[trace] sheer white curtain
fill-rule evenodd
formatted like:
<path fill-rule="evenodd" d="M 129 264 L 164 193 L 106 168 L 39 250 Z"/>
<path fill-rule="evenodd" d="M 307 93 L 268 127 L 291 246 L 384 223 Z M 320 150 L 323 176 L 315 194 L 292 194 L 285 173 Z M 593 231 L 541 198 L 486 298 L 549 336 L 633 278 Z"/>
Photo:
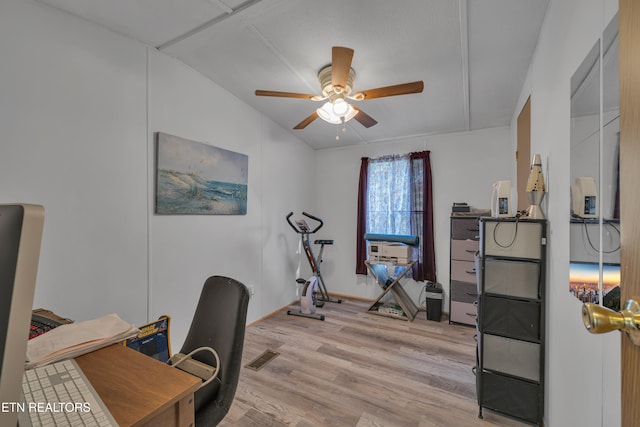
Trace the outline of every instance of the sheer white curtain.
<path fill-rule="evenodd" d="M 404 235 L 411 235 L 411 167 L 409 155 L 399 155 L 397 156 L 387 156 L 369 160 L 367 202 L 368 206 L 366 232 L 373 233 Z"/>

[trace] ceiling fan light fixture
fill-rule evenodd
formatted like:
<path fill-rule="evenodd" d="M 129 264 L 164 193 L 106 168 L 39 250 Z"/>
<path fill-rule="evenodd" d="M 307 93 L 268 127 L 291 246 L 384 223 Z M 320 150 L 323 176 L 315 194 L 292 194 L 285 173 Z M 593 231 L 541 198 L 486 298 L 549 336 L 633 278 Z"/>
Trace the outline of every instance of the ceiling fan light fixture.
<path fill-rule="evenodd" d="M 332 106 L 331 102 L 326 102 L 324 105 L 316 110 L 318 117 L 325 121 L 329 123 L 335 124 L 340 123 L 340 119 L 333 113 Z"/>
<path fill-rule="evenodd" d="M 324 105 L 316 110 L 317 113 L 320 118 L 325 121 L 332 124 L 338 124 L 342 122 L 340 116 L 336 115 L 333 110 L 333 104 L 330 102 L 326 102 Z"/>
<path fill-rule="evenodd" d="M 346 122 L 350 120 L 358 114 L 358 110 L 357 110 L 347 103 L 348 107 L 348 110 L 344 117 L 344 121 Z"/>
<path fill-rule="evenodd" d="M 344 99 L 338 98 L 333 103 L 332 109 L 334 114 L 339 117 L 342 117 L 346 115 L 348 111 L 350 106 Z"/>
<path fill-rule="evenodd" d="M 327 102 L 321 107 L 316 110 L 316 112 L 321 119 L 332 124 L 339 124 L 347 122 L 359 112 L 352 106 L 341 98 L 340 102 L 330 103 L 332 102 Z M 336 104 L 338 104 L 338 108 L 336 108 Z"/>

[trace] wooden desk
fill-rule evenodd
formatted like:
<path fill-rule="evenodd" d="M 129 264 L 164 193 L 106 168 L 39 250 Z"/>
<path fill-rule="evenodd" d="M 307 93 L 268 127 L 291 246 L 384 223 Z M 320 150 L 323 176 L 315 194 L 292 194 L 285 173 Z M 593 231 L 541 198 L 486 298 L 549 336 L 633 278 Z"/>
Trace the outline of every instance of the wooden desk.
<path fill-rule="evenodd" d="M 152 426 L 157 427 L 172 426 L 194 426 L 194 393 L 201 384 L 201 380 L 178 369 L 170 367 L 148 356 L 118 344 L 113 345 L 78 357 L 77 362 L 120 426 Z"/>

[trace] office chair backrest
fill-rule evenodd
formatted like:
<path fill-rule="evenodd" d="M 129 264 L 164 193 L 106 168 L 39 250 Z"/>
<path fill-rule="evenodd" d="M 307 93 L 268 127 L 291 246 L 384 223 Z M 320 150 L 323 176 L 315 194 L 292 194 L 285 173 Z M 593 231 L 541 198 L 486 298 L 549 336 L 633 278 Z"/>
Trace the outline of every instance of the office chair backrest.
<path fill-rule="evenodd" d="M 199 347 L 210 347 L 216 350 L 220 358 L 221 367 L 217 379 L 195 393 L 196 424 L 203 426 L 216 426 L 227 413 L 234 398 L 241 366 L 249 293 L 243 284 L 233 279 L 219 276 L 212 276 L 205 281 L 189 331 L 180 352 L 186 354 Z M 208 352 L 198 352 L 193 358 L 210 365 L 216 365 L 213 356 Z"/>

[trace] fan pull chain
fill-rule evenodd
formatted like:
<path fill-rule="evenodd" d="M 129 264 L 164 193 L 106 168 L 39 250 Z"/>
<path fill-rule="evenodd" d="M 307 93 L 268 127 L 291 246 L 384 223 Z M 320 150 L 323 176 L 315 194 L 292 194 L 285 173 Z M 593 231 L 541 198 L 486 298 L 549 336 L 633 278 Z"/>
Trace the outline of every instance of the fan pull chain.
<path fill-rule="evenodd" d="M 346 132 L 346 124 L 344 116 L 342 116 L 341 118 L 340 116 L 342 127 L 343 125 L 342 131 L 345 132 Z M 338 129 L 339 131 L 339 125 L 337 125 L 336 130 L 336 140 L 338 140 L 340 139 Z"/>

